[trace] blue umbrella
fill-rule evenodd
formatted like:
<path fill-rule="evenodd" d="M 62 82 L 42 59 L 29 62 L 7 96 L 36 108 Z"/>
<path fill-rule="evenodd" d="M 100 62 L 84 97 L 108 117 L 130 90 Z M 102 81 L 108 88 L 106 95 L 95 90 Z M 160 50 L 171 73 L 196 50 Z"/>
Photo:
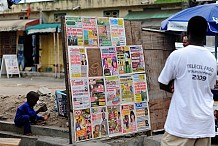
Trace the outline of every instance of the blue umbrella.
<path fill-rule="evenodd" d="M 161 22 L 161 30 L 174 31 L 186 31 L 188 22 L 193 16 L 201 16 L 205 18 L 207 20 L 209 28 L 207 34 L 210 35 L 215 35 L 215 33 L 218 33 L 218 4 L 214 4 L 207 4 L 193 7 L 185 9 L 175 14 Z"/>

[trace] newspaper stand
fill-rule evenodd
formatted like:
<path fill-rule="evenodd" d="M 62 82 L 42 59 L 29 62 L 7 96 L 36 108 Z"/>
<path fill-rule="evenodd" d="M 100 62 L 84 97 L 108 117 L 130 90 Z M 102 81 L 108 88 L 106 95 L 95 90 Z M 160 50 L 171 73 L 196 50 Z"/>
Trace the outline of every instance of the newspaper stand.
<path fill-rule="evenodd" d="M 78 142 L 100 138 L 104 138 L 144 132 L 150 130 L 150 115 L 148 103 L 149 101 L 147 85 L 146 79 L 143 49 L 141 45 L 126 45 L 126 40 L 124 22 L 123 18 L 93 17 L 66 16 L 62 18 L 63 53 L 65 68 L 65 80 L 67 93 L 67 97 L 69 105 L 69 131 L 70 143 L 74 142 Z"/>

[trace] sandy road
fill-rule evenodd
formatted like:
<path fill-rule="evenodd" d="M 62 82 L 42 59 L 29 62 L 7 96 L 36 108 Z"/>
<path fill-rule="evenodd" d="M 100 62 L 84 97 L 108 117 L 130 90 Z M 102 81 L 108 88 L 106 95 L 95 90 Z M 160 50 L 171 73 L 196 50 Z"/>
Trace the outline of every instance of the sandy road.
<path fill-rule="evenodd" d="M 46 87 L 51 90 L 52 94 L 54 94 L 56 89 L 65 89 L 65 79 L 57 79 L 53 77 L 33 77 L 17 78 L 19 77 L 9 78 L 4 77 L 0 78 L 0 95 L 26 95 L 30 90 L 36 91 L 41 87 Z"/>

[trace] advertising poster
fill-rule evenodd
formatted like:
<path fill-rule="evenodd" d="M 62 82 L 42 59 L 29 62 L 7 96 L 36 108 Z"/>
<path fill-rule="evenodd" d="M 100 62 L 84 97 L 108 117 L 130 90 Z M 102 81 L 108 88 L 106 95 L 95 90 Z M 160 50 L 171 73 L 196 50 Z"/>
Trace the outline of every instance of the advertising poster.
<path fill-rule="evenodd" d="M 108 136 L 108 121 L 107 117 L 106 107 L 93 107 L 95 108 L 91 108 L 92 120 L 93 137 L 94 138 L 99 138 Z"/>
<path fill-rule="evenodd" d="M 9 54 L 11 55 L 3 55 L 1 67 L 1 72 L 0 76 L 1 78 L 1 74 L 7 74 L 8 78 L 9 78 L 8 74 L 19 74 L 20 77 L 20 72 L 19 68 L 18 63 L 17 55 Z"/>
<path fill-rule="evenodd" d="M 98 40 L 97 25 L 97 21 L 95 17 L 82 17 L 82 24 L 83 32 L 84 46 L 98 46 Z"/>
<path fill-rule="evenodd" d="M 81 17 L 66 17 L 66 30 L 67 38 L 68 46 L 81 46 L 85 45 L 83 43 L 83 36 L 82 21 Z"/>
<path fill-rule="evenodd" d="M 129 46 L 131 54 L 132 70 L 132 72 L 144 72 L 145 70 L 145 65 L 144 58 L 143 49 L 141 45 L 136 45 L 134 46 Z"/>
<path fill-rule="evenodd" d="M 101 57 L 101 53 L 100 48 L 86 48 L 88 59 L 89 66 L 88 66 L 89 68 L 88 73 L 89 73 L 89 77 L 102 76 L 103 76 L 103 72 Z"/>
<path fill-rule="evenodd" d="M 136 118 L 138 131 L 149 129 L 150 129 L 149 116 L 148 107 L 148 103 L 146 102 L 141 102 L 139 103 L 135 103 L 136 111 Z"/>
<path fill-rule="evenodd" d="M 116 47 L 117 55 L 118 66 L 118 70 L 119 74 L 131 73 L 132 72 L 131 61 L 130 52 L 129 47 L 125 46 L 121 46 L 123 47 Z"/>
<path fill-rule="evenodd" d="M 123 133 L 130 133 L 135 132 L 137 131 L 136 120 L 134 105 L 135 104 L 124 104 L 126 105 L 121 105 L 122 122 L 123 128 Z"/>
<path fill-rule="evenodd" d="M 71 91 L 72 95 L 73 107 L 75 109 L 87 108 L 89 107 L 90 109 L 90 101 L 88 89 L 88 79 L 86 78 L 79 78 L 75 79 L 75 78 L 71 80 Z"/>
<path fill-rule="evenodd" d="M 115 106 L 110 106 L 106 107 L 108 108 L 108 118 L 109 132 L 109 136 L 114 136 L 121 135 L 122 133 L 122 124 L 121 124 L 122 122 L 120 109 L 120 105 L 113 105 Z"/>
<path fill-rule="evenodd" d="M 124 22 L 123 18 L 110 18 L 111 34 L 112 47 L 113 46 L 125 46 L 126 44 L 126 38 L 125 33 Z"/>
<path fill-rule="evenodd" d="M 133 74 L 134 87 L 134 91 L 135 101 L 138 102 L 148 101 L 148 91 L 147 87 L 146 78 L 145 74 L 135 74 L 134 76 Z"/>
<path fill-rule="evenodd" d="M 105 77 L 106 93 L 107 105 L 116 105 L 120 104 L 120 92 L 119 77 L 117 76 L 113 76 L 115 77 Z"/>
<path fill-rule="evenodd" d="M 112 46 L 111 40 L 110 25 L 109 21 L 109 17 L 98 17 L 97 20 L 98 34 L 99 42 L 99 46 Z"/>
<path fill-rule="evenodd" d="M 89 87 L 90 95 L 91 103 L 91 107 L 104 106 L 106 105 L 105 90 L 105 88 L 104 79 L 99 77 L 100 78 L 95 78 L 89 79 Z"/>
<path fill-rule="evenodd" d="M 75 133 L 76 141 L 81 141 L 88 140 L 92 138 L 92 128 L 91 119 L 90 108 L 86 108 L 88 109 L 74 110 L 74 121 Z"/>
<path fill-rule="evenodd" d="M 102 64 L 103 68 L 104 76 L 111 76 L 118 75 L 118 71 L 117 60 L 115 47 L 101 47 L 101 52 Z"/>
<path fill-rule="evenodd" d="M 134 102 L 134 92 L 133 81 L 132 76 L 120 76 L 120 81 L 121 91 L 122 103 Z"/>
<path fill-rule="evenodd" d="M 72 78 L 81 77 L 81 69 L 80 54 L 80 47 L 68 47 L 69 62 L 70 76 Z"/>

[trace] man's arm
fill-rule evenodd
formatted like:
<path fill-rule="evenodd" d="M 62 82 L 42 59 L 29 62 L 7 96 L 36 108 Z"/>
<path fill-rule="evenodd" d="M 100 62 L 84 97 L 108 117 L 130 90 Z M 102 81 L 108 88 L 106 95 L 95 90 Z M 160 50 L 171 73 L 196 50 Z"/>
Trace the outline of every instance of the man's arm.
<path fill-rule="evenodd" d="M 163 84 L 159 82 L 159 85 L 160 89 L 164 90 L 168 92 L 173 93 L 174 91 L 174 80 L 171 80 L 168 85 Z"/>

